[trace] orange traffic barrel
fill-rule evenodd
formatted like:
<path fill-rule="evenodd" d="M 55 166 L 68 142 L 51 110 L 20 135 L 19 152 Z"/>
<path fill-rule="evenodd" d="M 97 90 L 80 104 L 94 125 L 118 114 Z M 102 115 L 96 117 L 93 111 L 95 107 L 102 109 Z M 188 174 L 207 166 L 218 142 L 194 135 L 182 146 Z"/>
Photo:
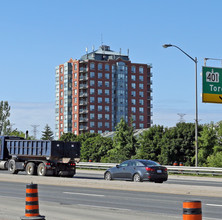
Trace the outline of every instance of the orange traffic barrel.
<path fill-rule="evenodd" d="M 183 162 L 181 162 L 180 161 L 179 166 L 183 166 Z"/>
<path fill-rule="evenodd" d="M 202 214 L 201 201 L 188 201 L 188 200 L 183 202 L 183 220 L 202 220 Z"/>
<path fill-rule="evenodd" d="M 25 216 L 21 217 L 21 220 L 45 220 L 45 216 L 41 216 L 39 213 L 38 193 L 38 188 L 37 184 L 30 183 L 32 184 L 26 184 L 26 199 L 25 212 Z"/>
<path fill-rule="evenodd" d="M 173 166 L 178 166 L 178 162 L 176 160 L 173 164 Z"/>

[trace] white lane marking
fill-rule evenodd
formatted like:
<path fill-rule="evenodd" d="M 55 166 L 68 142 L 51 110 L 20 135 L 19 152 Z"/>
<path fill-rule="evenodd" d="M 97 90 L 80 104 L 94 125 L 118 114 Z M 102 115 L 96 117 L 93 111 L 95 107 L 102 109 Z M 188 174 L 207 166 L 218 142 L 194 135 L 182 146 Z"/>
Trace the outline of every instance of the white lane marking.
<path fill-rule="evenodd" d="M 81 193 L 69 192 L 64 192 L 62 193 L 67 194 L 80 195 L 90 196 L 99 197 L 103 197 L 106 195 L 92 194 Z"/>
<path fill-rule="evenodd" d="M 87 205 L 83 204 L 79 204 L 77 205 L 91 208 L 95 208 L 99 209 L 97 208 L 102 209 L 100 208 L 104 209 L 108 209 L 111 210 L 109 209 L 113 210 L 126 211 L 131 211 L 133 210 L 120 208 L 112 207 L 101 206 Z"/>
<path fill-rule="evenodd" d="M 222 205 L 216 204 L 205 204 L 209 206 L 222 207 Z"/>

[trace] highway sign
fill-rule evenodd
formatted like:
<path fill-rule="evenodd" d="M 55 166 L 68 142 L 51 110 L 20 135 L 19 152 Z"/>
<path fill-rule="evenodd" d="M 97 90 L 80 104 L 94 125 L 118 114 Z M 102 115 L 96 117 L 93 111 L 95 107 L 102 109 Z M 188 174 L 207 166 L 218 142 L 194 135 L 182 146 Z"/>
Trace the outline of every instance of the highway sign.
<path fill-rule="evenodd" d="M 222 103 L 222 68 L 210 67 L 203 66 L 202 69 L 203 89 L 202 90 L 202 101 L 208 103 Z"/>

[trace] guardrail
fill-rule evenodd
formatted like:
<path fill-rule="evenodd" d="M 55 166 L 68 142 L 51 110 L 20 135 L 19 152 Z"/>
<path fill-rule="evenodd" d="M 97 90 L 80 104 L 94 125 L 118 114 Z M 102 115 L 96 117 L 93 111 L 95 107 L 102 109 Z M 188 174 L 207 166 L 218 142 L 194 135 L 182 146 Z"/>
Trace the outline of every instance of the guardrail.
<path fill-rule="evenodd" d="M 168 173 L 183 174 L 192 174 L 201 175 L 201 174 L 217 176 L 215 175 L 222 175 L 222 168 L 208 167 L 198 167 L 180 166 L 171 166 L 167 165 L 164 167 L 167 167 L 168 171 Z M 103 163 L 85 162 L 79 162 L 77 165 L 78 168 L 93 169 L 105 170 L 112 167 L 116 166 L 116 164 L 114 163 Z"/>

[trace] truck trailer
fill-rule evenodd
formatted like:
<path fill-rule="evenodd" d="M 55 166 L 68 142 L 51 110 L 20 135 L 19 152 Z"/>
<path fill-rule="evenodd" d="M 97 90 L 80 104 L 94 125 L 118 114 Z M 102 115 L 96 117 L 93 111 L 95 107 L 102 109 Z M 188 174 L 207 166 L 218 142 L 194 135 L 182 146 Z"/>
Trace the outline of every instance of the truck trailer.
<path fill-rule="evenodd" d="M 76 162 L 80 162 L 80 150 L 81 146 L 80 142 L 65 142 L 61 141 L 39 140 L 26 140 L 20 137 L 4 136 L 0 136 L 0 169 L 7 169 L 12 174 L 16 174 L 20 171 L 25 171 L 29 175 L 34 175 L 45 176 L 47 175 L 56 176 L 73 177 L 76 172 Z"/>

